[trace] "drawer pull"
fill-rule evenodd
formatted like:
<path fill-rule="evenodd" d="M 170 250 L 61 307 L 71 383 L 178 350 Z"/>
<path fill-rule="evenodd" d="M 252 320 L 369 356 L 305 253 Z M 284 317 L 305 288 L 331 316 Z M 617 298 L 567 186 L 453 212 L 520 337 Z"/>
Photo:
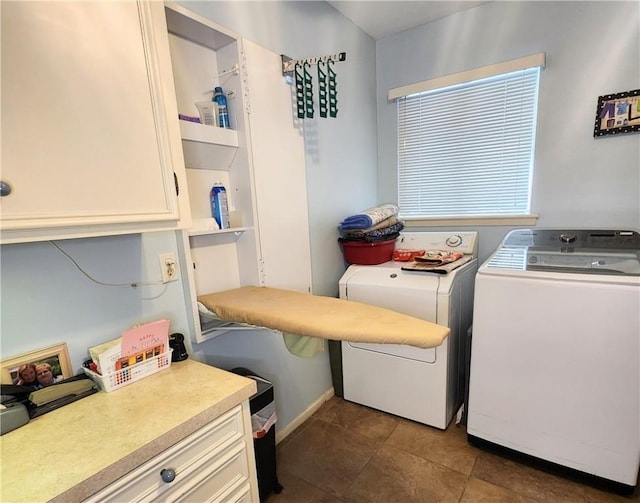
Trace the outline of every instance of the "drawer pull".
<path fill-rule="evenodd" d="M 175 470 L 168 468 L 170 469 L 162 469 L 160 473 L 162 480 L 166 483 L 170 483 L 174 481 L 176 475 Z"/>
<path fill-rule="evenodd" d="M 12 189 L 11 185 L 6 182 L 2 181 L 0 181 L 0 197 L 8 196 L 11 193 Z"/>

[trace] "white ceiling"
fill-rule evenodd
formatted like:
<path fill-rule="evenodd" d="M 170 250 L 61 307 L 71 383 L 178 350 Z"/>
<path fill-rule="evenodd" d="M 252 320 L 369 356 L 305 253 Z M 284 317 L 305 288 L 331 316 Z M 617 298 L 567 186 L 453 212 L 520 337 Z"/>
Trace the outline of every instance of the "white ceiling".
<path fill-rule="evenodd" d="M 476 6 L 487 1 L 461 1 L 457 0 L 445 1 L 428 0 L 418 1 L 355 0 L 328 0 L 329 4 L 376 40 L 391 34 L 397 33 Z"/>

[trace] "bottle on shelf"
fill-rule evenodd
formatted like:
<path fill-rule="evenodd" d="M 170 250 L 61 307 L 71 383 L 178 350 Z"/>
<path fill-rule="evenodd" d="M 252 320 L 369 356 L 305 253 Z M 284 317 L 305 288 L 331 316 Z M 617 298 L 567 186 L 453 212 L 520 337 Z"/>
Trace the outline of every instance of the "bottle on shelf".
<path fill-rule="evenodd" d="M 224 128 L 230 128 L 227 100 L 226 96 L 223 91 L 222 87 L 215 87 L 214 91 L 213 100 L 217 104 L 218 110 L 218 123 L 219 127 Z"/>
<path fill-rule="evenodd" d="M 228 205 L 226 190 L 222 183 L 218 182 L 215 182 L 210 193 L 211 209 L 213 218 L 215 219 L 220 229 L 226 229 L 230 228 Z"/>

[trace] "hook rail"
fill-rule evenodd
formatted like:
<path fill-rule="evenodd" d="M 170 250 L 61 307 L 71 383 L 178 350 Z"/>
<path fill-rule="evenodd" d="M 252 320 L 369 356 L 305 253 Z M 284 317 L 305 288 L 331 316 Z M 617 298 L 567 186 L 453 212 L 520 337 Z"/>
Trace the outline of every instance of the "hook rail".
<path fill-rule="evenodd" d="M 306 64 L 311 65 L 315 65 L 321 62 L 329 62 L 327 61 L 337 62 L 346 61 L 346 52 L 341 52 L 333 55 L 303 59 L 299 60 L 294 60 L 284 55 L 281 55 L 282 63 L 282 70 L 283 76 L 286 76 L 294 71 L 296 65 L 302 66 Z"/>

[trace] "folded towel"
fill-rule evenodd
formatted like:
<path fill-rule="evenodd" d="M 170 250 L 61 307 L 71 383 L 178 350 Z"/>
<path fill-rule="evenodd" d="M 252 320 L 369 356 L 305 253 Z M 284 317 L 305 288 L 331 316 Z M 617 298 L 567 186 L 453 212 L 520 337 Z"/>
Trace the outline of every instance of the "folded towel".
<path fill-rule="evenodd" d="M 434 262 L 425 262 L 415 261 L 407 263 L 401 266 L 401 269 L 407 271 L 416 271 L 441 274 L 446 274 L 474 259 L 471 255 L 463 255 L 463 256 L 451 262 L 446 263 L 446 261 L 438 263 Z"/>
<path fill-rule="evenodd" d="M 413 261 L 416 256 L 420 256 L 425 254 L 425 250 L 400 249 L 394 249 L 392 257 L 393 261 L 402 262 L 408 262 Z"/>
<path fill-rule="evenodd" d="M 371 232 L 382 229 L 385 229 L 391 226 L 400 222 L 397 216 L 394 215 L 384 220 L 365 229 L 350 229 L 344 230 L 339 225 L 338 230 L 341 236 L 345 238 L 357 237 L 361 237 Z"/>
<path fill-rule="evenodd" d="M 340 236 L 339 241 L 358 241 L 373 242 L 384 241 L 397 238 L 404 227 L 404 223 L 401 221 L 397 221 L 389 226 L 369 231 L 361 231 L 357 230 L 349 231 L 340 231 Z"/>
<path fill-rule="evenodd" d="M 397 215 L 399 210 L 397 206 L 392 204 L 386 204 L 370 208 L 358 214 L 354 215 L 348 217 L 340 223 L 339 230 L 351 230 L 358 229 L 363 230 L 373 226 L 392 216 Z"/>
<path fill-rule="evenodd" d="M 425 263 L 437 266 L 457 261 L 465 255 L 460 252 L 456 252 L 448 250 L 429 250 L 422 255 L 413 257 L 413 261 L 418 262 Z"/>

